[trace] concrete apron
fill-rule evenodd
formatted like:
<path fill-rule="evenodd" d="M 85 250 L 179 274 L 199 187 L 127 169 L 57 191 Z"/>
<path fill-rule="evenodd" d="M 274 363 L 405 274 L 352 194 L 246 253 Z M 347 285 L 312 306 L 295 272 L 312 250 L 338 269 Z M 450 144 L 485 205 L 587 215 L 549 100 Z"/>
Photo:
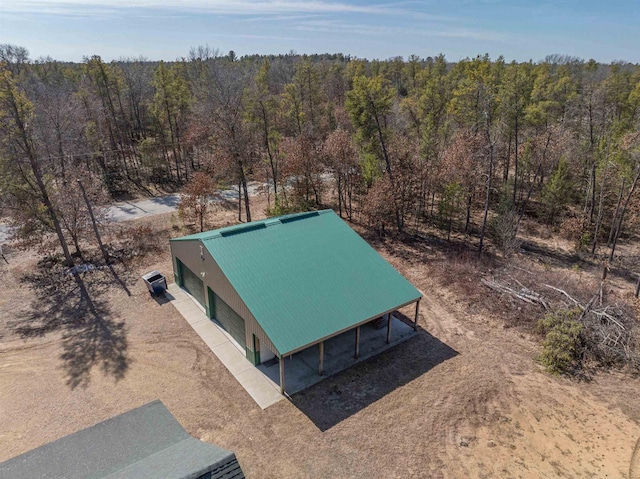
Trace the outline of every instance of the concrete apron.
<path fill-rule="evenodd" d="M 204 308 L 185 291 L 174 283 L 168 286 L 166 296 L 204 342 L 258 405 L 263 409 L 283 399 L 279 391 L 279 385 L 273 382 L 253 365 L 246 357 L 244 352 L 228 333 L 221 328 L 218 324 L 207 317 Z"/>
<path fill-rule="evenodd" d="M 301 391 L 360 362 L 364 361 L 412 337 L 415 333 L 413 328 L 394 317 L 391 329 L 391 343 L 386 343 L 387 327 L 377 329 L 371 324 L 361 326 L 360 343 L 360 357 L 354 360 L 355 346 L 355 330 L 348 331 L 326 341 L 324 347 L 324 375 L 318 375 L 319 357 L 319 346 L 315 345 L 291 356 L 285 356 L 285 396 L 280 394 L 279 364 L 276 359 L 269 367 L 262 364 L 256 367 L 247 359 L 244 352 L 235 340 L 215 322 L 206 316 L 204 308 L 189 294 L 173 282 L 168 287 L 166 296 L 178 311 L 259 406 L 264 409 L 289 396 Z"/>

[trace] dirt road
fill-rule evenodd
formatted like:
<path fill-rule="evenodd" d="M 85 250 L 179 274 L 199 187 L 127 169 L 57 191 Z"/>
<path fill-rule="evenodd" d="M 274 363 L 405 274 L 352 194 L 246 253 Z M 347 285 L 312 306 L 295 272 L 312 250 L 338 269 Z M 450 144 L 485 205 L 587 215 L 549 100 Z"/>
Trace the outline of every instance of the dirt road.
<path fill-rule="evenodd" d="M 116 222 L 127 221 L 175 211 L 179 205 L 180 199 L 180 194 L 173 194 L 131 202 L 121 202 L 107 207 L 107 217 L 112 221 Z M 238 193 L 237 189 L 228 189 L 220 190 L 217 195 L 212 201 L 214 202 L 222 200 L 234 200 L 238 198 Z M 258 192 L 262 183 L 252 182 L 247 185 L 248 195 L 254 197 Z"/>

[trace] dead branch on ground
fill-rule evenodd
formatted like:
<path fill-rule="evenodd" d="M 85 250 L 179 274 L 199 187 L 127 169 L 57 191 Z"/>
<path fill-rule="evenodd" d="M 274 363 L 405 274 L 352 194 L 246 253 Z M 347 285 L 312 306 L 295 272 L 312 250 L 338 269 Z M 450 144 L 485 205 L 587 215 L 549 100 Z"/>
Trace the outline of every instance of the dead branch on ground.
<path fill-rule="evenodd" d="M 493 290 L 502 293 L 508 294 L 527 303 L 541 306 L 547 311 L 550 307 L 548 301 L 541 295 L 525 287 L 520 284 L 521 287 L 519 291 L 508 286 L 494 281 L 490 281 L 485 279 L 481 279 L 481 283 Z"/>
<path fill-rule="evenodd" d="M 542 306 L 545 311 L 561 308 L 576 307 L 580 313 L 576 319 L 584 326 L 582 335 L 585 353 L 605 365 L 620 364 L 627 364 L 637 368 L 640 364 L 640 355 L 636 322 L 630 314 L 617 304 L 603 304 L 603 297 L 604 281 L 600 283 L 599 289 L 586 304 L 562 289 L 548 284 L 542 284 L 542 286 L 557 293 L 569 301 L 562 301 L 554 307 L 551 299 L 527 287 L 515 278 L 511 278 L 518 286 L 502 283 L 495 280 L 481 279 L 482 284 L 499 293 L 508 295 L 529 304 Z"/>

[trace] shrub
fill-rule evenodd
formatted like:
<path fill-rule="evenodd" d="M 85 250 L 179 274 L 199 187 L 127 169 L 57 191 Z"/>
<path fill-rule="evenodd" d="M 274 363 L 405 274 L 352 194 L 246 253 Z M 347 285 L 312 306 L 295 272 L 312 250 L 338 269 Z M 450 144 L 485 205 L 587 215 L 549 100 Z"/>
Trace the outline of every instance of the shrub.
<path fill-rule="evenodd" d="M 575 319 L 579 311 L 574 309 L 554 312 L 549 313 L 539 321 L 538 328 L 545 336 L 543 343 L 543 349 L 538 359 L 548 371 L 554 374 L 558 374 L 569 373 L 577 367 L 579 362 L 582 342 L 581 335 L 583 328 L 582 324 Z"/>

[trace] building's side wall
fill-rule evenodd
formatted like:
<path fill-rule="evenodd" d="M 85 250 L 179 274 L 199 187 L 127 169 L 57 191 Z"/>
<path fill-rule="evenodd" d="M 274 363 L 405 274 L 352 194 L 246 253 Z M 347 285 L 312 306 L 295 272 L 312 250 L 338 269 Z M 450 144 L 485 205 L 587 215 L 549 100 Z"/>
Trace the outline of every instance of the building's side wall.
<path fill-rule="evenodd" d="M 252 349 L 254 344 L 253 335 L 259 338 L 261 346 L 265 345 L 274 352 L 278 351 L 261 328 L 252 314 L 208 251 L 198 239 L 191 241 L 174 241 L 170 243 L 175 282 L 179 284 L 179 273 L 176 258 L 179 258 L 182 263 L 192 271 L 202 277 L 205 288 L 209 287 L 238 314 L 245 320 L 245 341 L 247 358 L 256 363 L 255 358 L 259 357 Z M 209 295 L 205 293 L 206 309 L 210 317 L 211 307 L 209 300 Z"/>
<path fill-rule="evenodd" d="M 245 324 L 247 339 L 247 344 L 254 344 L 252 336 L 255 335 L 259 339 L 260 343 L 260 350 L 264 352 L 265 350 L 265 346 L 270 349 L 273 353 L 277 353 L 277 350 L 271 341 L 255 319 L 251 321 L 247 321 Z M 261 357 L 261 353 L 256 356 L 258 359 Z"/>

